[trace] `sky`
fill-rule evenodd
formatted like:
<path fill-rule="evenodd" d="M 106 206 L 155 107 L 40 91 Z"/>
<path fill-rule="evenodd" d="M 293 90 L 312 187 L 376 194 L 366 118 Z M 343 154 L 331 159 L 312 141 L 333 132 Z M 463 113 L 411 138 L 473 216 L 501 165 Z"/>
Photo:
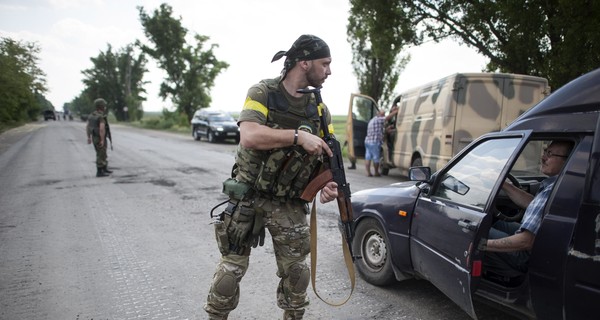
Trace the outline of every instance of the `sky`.
<path fill-rule="evenodd" d="M 261 80 L 278 76 L 284 60 L 270 62 L 276 51 L 287 50 L 301 34 L 313 34 L 323 39 L 330 47 L 332 57 L 331 74 L 324 84 L 322 91 L 323 100 L 334 115 L 347 115 L 350 93 L 358 93 L 357 81 L 352 68 L 352 55 L 346 32 L 349 8 L 349 0 L 176 0 L 169 1 L 139 0 L 0 0 L 0 36 L 19 41 L 35 42 L 41 48 L 39 66 L 46 74 L 48 91 L 45 96 L 60 111 L 64 103 L 69 102 L 83 90 L 82 70 L 92 68 L 91 58 L 107 50 L 109 43 L 115 51 L 139 40 L 147 42 L 139 18 L 138 6 L 150 14 L 166 1 L 173 9 L 173 17 L 180 18 L 189 35 L 198 34 L 210 37 L 207 43 L 219 45 L 214 51 L 217 58 L 231 66 L 218 76 L 211 91 L 212 103 L 211 108 L 234 112 L 240 111 L 249 87 Z M 395 91 L 398 95 L 403 91 L 458 72 L 481 72 L 487 60 L 474 50 L 450 40 L 439 43 L 431 43 L 407 49 L 412 59 L 402 73 Z M 148 72 L 145 76 L 147 92 L 144 111 L 160 111 L 164 108 L 173 109 L 168 100 L 164 101 L 157 96 L 164 74 L 149 58 Z"/>

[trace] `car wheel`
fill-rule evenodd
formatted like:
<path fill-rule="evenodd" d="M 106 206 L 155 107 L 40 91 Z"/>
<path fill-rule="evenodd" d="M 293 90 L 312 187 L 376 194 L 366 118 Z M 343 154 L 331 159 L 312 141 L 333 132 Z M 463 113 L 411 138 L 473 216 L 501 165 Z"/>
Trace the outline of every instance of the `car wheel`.
<path fill-rule="evenodd" d="M 215 143 L 217 139 L 216 138 L 213 132 L 209 130 L 207 134 L 208 140 L 211 143 Z"/>
<path fill-rule="evenodd" d="M 389 244 L 381 226 L 375 219 L 365 219 L 358 224 L 353 242 L 353 252 L 363 258 L 355 260 L 355 264 L 359 273 L 364 280 L 374 285 L 382 286 L 390 284 L 394 282 L 395 278 L 393 271 Z"/>
<path fill-rule="evenodd" d="M 194 140 L 198 141 L 201 140 L 201 136 L 198 133 L 196 128 L 194 127 L 192 131 L 192 133 Z"/>

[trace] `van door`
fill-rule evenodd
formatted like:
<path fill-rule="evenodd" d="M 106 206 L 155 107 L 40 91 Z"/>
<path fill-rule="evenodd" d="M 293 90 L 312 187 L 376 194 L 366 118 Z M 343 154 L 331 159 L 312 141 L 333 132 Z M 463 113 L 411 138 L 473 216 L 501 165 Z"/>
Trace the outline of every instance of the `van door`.
<path fill-rule="evenodd" d="M 348 157 L 354 168 L 357 158 L 364 158 L 365 154 L 365 149 L 364 140 L 366 136 L 368 123 L 377 113 L 379 109 L 376 102 L 369 96 L 357 94 L 351 94 L 347 121 L 346 122 L 346 142 L 348 146 Z"/>
<path fill-rule="evenodd" d="M 566 267 L 564 300 L 564 311 L 565 319 L 587 319 L 597 317 L 600 312 L 600 271 L 600 223 L 600 117 L 599 117 L 589 159 L 589 165 L 586 177 L 586 186 L 583 193 L 582 202 L 576 222 L 572 243 L 568 251 Z"/>
<path fill-rule="evenodd" d="M 491 210 L 494 198 L 503 183 L 505 177 L 530 135 L 530 131 L 526 132 L 498 133 L 485 135 L 454 158 L 449 164 L 439 171 L 429 191 L 421 193 L 415 207 L 412 221 L 410 242 L 411 256 L 414 270 L 424 278 L 428 280 L 472 317 L 476 318 L 471 295 L 477 288 L 481 274 L 481 260 L 484 255 L 475 248 L 482 236 L 487 234 L 492 222 Z"/>

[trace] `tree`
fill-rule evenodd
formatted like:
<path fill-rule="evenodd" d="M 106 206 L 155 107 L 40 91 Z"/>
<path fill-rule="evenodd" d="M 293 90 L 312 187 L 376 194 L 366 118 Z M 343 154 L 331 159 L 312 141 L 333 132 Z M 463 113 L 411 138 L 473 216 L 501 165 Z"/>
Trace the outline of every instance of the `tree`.
<path fill-rule="evenodd" d="M 194 35 L 195 46 L 189 46 L 186 42 L 187 29 L 182 26 L 181 19 L 172 18 L 172 9 L 169 5 L 162 3 L 159 9 L 154 10 L 153 15 L 149 16 L 142 7 L 138 7 L 140 19 L 145 34 L 155 47 L 150 47 L 139 43 L 142 50 L 158 61 L 158 65 L 166 72 L 167 77 L 161 85 L 159 95 L 163 100 L 170 97 L 178 112 L 185 113 L 190 121 L 196 109 L 209 107 L 211 102 L 210 90 L 214 85 L 214 81 L 217 75 L 229 66 L 226 62 L 217 60 L 212 50 L 217 47 L 214 43 L 205 52 L 203 46 L 210 38 L 202 35 Z"/>
<path fill-rule="evenodd" d="M 409 44 L 416 43 L 418 39 L 415 31 L 411 26 L 411 22 L 406 15 L 404 10 L 399 2 L 394 0 L 371 1 L 367 0 L 350 0 L 351 6 L 347 34 L 353 53 L 353 68 L 358 80 L 360 92 L 369 95 L 381 104 L 388 103 L 393 97 L 393 92 L 402 71 L 410 59 L 410 55 L 400 56 L 404 47 Z"/>
<path fill-rule="evenodd" d="M 135 120 L 141 118 L 141 112 L 140 103 L 146 99 L 141 95 L 145 93 L 143 77 L 146 71 L 145 65 L 147 61 L 144 54 L 140 53 L 137 57 L 134 58 L 133 45 L 128 45 L 115 54 L 109 44 L 106 52 L 102 52 L 96 57 L 90 59 L 94 66 L 83 71 L 85 88 L 83 94 L 87 95 L 87 99 L 81 99 L 78 101 L 92 101 L 98 98 L 104 98 L 107 102 L 107 108 L 113 112 L 118 120 Z M 127 115 L 124 109 L 127 105 Z"/>
<path fill-rule="evenodd" d="M 423 31 L 423 35 L 437 41 L 449 37 L 458 39 L 490 59 L 485 70 L 534 75 L 548 78 L 553 89 L 557 89 L 569 81 L 600 66 L 600 1 L 588 0 L 533 0 L 511 1 L 484 0 L 480 1 L 464 0 L 400 0 L 409 11 L 413 20 Z"/>
<path fill-rule="evenodd" d="M 13 124 L 25 121 L 36 120 L 40 113 L 43 107 L 54 109 L 52 105 L 43 97 L 43 93 L 47 91 L 45 81 L 45 75 L 42 70 L 38 67 L 38 55 L 40 51 L 39 47 L 34 43 L 16 41 L 9 38 L 0 38 L 0 124 Z"/>

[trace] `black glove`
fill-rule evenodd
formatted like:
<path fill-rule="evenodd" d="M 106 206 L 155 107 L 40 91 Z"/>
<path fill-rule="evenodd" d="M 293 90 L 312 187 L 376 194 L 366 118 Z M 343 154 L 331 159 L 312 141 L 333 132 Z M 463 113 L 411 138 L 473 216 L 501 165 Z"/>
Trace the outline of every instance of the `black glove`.
<path fill-rule="evenodd" d="M 265 229 L 264 224 L 263 217 L 262 213 L 257 213 L 255 216 L 254 224 L 252 234 L 251 244 L 253 248 L 255 248 L 260 245 L 261 246 L 265 245 L 264 244 L 265 236 Z"/>
<path fill-rule="evenodd" d="M 232 216 L 232 220 L 227 230 L 229 238 L 230 244 L 237 247 L 242 247 L 247 243 L 248 237 L 253 228 L 255 217 L 255 212 L 253 208 L 244 206 L 239 206 Z"/>

